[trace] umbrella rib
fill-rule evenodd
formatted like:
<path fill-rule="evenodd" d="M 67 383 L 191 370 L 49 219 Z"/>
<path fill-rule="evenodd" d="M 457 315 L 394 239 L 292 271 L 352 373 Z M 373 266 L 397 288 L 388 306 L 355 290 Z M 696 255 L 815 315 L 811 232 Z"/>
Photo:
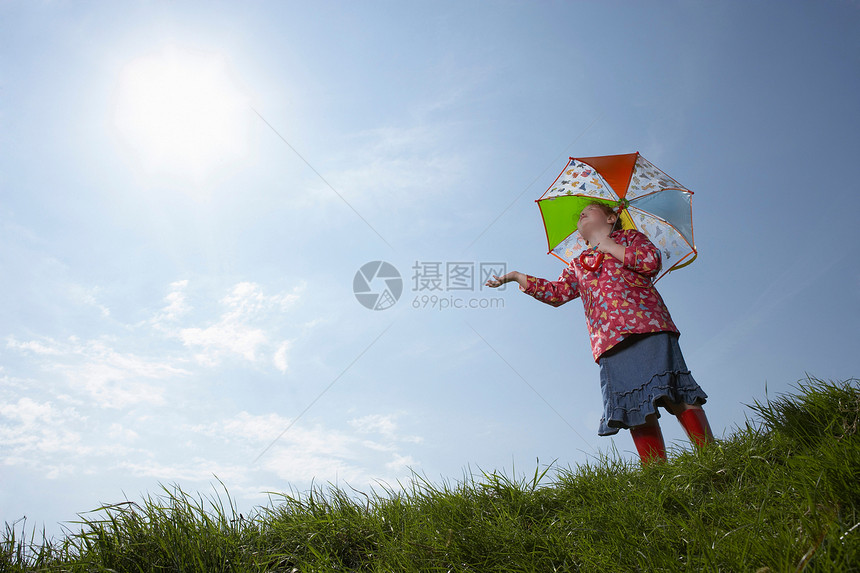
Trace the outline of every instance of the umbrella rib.
<path fill-rule="evenodd" d="M 646 197 L 659 193 L 666 191 L 679 191 L 683 193 L 688 193 L 693 196 L 694 192 L 688 189 L 681 187 L 662 187 L 655 191 L 652 191 L 641 195 L 637 195 L 636 197 L 629 199 L 629 203 L 632 205 L 634 202 Z"/>

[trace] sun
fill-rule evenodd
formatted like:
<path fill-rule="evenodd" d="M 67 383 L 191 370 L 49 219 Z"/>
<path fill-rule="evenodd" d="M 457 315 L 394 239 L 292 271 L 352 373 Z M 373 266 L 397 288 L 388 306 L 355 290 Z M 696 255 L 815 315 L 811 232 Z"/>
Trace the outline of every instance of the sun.
<path fill-rule="evenodd" d="M 120 138 L 140 167 L 147 172 L 199 181 L 245 157 L 248 145 L 249 102 L 232 79 L 225 59 L 217 54 L 169 47 L 157 53 L 135 59 L 125 66 L 119 76 L 114 109 L 113 124 Z"/>

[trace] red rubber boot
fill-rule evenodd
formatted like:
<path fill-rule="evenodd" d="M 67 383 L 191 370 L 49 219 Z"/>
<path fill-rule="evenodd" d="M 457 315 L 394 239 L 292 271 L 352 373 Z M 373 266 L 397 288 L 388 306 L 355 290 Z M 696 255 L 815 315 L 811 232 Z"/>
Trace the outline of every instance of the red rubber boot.
<path fill-rule="evenodd" d="M 638 452 L 643 465 L 655 461 L 667 460 L 665 445 L 660 425 L 644 425 L 631 428 L 630 432 Z"/>
<path fill-rule="evenodd" d="M 696 408 L 692 408 L 683 411 L 677 417 L 688 436 L 691 441 L 699 448 L 715 440 L 712 433 L 706 416 L 704 410 Z"/>

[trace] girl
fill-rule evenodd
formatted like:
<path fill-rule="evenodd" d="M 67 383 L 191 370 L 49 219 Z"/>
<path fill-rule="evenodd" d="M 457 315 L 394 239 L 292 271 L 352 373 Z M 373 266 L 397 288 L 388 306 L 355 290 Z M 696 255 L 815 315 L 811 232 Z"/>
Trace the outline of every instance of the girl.
<path fill-rule="evenodd" d="M 702 406 L 708 397 L 693 378 L 684 361 L 678 342 L 680 335 L 661 297 L 650 281 L 661 269 L 661 253 L 645 235 L 636 230 L 621 230 L 618 216 L 611 206 L 595 201 L 583 210 L 578 223 L 578 230 L 587 243 L 595 248 L 582 260 L 575 258 L 555 282 L 513 271 L 487 281 L 485 285 L 494 288 L 515 280 L 522 291 L 547 304 L 559 306 L 577 297 L 582 297 L 594 357 L 600 368 L 600 378 L 604 409 L 598 432 L 601 436 L 617 434 L 619 428 L 628 428 L 643 464 L 653 460 L 666 459 L 665 446 L 658 420 L 661 406 L 677 417 L 692 442 L 699 447 L 714 440 Z"/>

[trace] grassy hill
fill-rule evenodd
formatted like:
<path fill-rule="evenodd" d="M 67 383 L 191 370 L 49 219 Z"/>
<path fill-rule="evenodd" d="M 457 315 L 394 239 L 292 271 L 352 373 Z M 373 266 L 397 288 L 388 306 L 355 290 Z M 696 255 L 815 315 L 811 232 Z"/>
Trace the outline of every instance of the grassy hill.
<path fill-rule="evenodd" d="M 754 417 L 733 435 L 700 452 L 679 453 L 667 463 L 644 468 L 611 457 L 571 469 L 553 468 L 516 481 L 498 473 L 473 475 L 457 483 L 433 484 L 417 476 L 400 489 L 368 494 L 322 487 L 305 495 L 284 495 L 252 516 L 238 516 L 229 498 L 192 496 L 176 488 L 165 488 L 163 495 L 101 508 L 87 517 L 65 539 L 35 543 L 8 526 L 0 544 L 0 571 L 389 571 L 534 572 L 573 571 L 860 571 L 860 390 L 856 379 L 833 383 L 810 379 L 797 385 L 796 393 L 752 406 Z"/>

